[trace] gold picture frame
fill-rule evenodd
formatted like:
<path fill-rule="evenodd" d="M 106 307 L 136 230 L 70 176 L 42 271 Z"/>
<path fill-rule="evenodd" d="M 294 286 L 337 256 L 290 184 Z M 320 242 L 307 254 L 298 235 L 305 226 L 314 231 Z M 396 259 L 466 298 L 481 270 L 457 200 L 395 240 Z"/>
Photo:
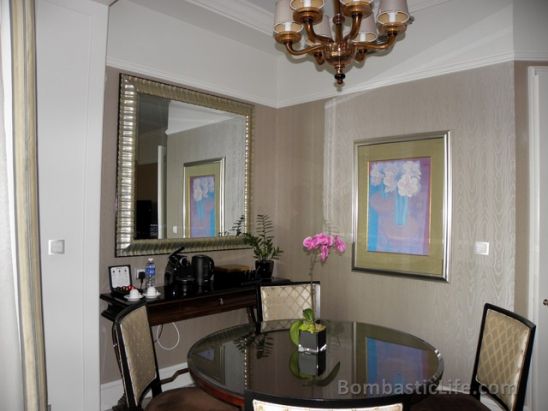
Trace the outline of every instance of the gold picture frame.
<path fill-rule="evenodd" d="M 448 281 L 451 189 L 450 178 L 449 131 L 378 139 L 355 143 L 354 237 L 352 263 L 352 270 L 410 276 Z"/>
<path fill-rule="evenodd" d="M 224 158 L 219 158 L 183 164 L 183 186 L 184 200 L 183 219 L 185 238 L 194 238 L 213 237 L 217 236 L 224 231 L 223 198 L 224 200 Z"/>

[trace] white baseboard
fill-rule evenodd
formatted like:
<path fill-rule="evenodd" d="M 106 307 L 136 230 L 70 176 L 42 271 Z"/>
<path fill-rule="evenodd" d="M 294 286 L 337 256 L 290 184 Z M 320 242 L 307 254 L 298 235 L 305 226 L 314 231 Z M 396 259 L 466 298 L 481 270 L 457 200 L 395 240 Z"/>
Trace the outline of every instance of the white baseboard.
<path fill-rule="evenodd" d="M 101 411 L 110 411 L 114 405 L 116 405 L 124 392 L 122 380 L 121 379 L 106 383 L 101 385 Z M 194 384 L 188 372 L 179 376 L 171 383 L 163 385 L 161 389 L 165 390 L 177 388 L 192 384 Z M 160 369 L 160 377 L 161 379 L 169 377 L 178 370 L 187 367 L 186 363 L 183 363 Z"/>

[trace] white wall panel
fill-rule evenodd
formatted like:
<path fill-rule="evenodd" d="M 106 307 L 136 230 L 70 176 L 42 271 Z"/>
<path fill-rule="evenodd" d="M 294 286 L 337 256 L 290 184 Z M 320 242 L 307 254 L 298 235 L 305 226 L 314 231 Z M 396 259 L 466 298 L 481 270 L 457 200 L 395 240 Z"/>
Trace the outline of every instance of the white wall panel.
<path fill-rule="evenodd" d="M 163 14 L 151 11 L 147 8 L 122 0 L 111 6 L 109 20 L 107 61 L 110 66 L 213 92 L 272 106 L 276 104 L 276 57 L 222 36 Z"/>
<path fill-rule="evenodd" d="M 108 10 L 106 6 L 87 0 L 37 0 L 36 5 L 37 29 L 37 68 L 39 187 L 42 275 L 48 388 L 49 403 L 54 411 L 99 410 L 99 278 L 99 216 L 104 75 Z M 48 255 L 48 239 L 61 239 L 65 241 L 65 254 Z"/>

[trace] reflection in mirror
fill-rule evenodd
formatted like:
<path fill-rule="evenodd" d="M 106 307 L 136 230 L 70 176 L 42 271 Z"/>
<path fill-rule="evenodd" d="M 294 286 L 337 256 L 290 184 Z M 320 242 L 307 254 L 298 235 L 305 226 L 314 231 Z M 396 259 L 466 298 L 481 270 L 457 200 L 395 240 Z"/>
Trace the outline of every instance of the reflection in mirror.
<path fill-rule="evenodd" d="M 250 105 L 182 88 L 122 74 L 120 78 L 120 99 L 118 175 L 118 205 L 116 235 L 118 256 L 167 253 L 184 244 L 186 251 L 199 251 L 242 247 L 241 239 L 226 234 L 237 219 L 244 214 L 247 228 L 248 202 L 250 137 L 252 110 Z"/>

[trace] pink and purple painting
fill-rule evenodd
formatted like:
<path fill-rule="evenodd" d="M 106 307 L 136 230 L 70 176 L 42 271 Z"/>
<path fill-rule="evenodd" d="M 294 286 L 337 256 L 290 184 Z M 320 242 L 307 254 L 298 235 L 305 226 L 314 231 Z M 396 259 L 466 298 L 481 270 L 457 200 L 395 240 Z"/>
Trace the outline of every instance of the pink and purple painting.
<path fill-rule="evenodd" d="M 369 173 L 367 243 L 367 251 L 417 255 L 428 255 L 430 246 L 430 223 L 431 185 L 430 181 L 431 167 L 431 157 L 426 157 L 419 158 L 373 161 L 369 162 Z"/>
<path fill-rule="evenodd" d="M 215 189 L 215 175 L 202 175 L 200 176 L 190 177 L 190 181 L 192 193 L 190 197 L 190 237 L 212 237 L 216 235 L 216 226 Z"/>

